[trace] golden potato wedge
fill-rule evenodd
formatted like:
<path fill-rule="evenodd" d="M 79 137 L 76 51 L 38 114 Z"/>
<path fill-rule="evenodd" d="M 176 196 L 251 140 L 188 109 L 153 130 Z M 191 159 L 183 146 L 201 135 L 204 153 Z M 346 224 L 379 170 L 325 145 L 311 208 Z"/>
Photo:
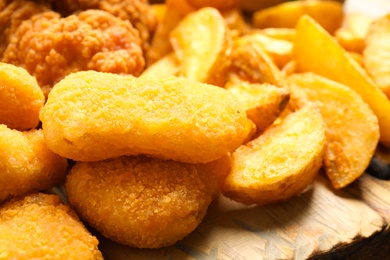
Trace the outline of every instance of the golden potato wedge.
<path fill-rule="evenodd" d="M 166 9 L 164 15 L 161 22 L 157 25 L 156 31 L 153 37 L 149 48 L 146 54 L 146 60 L 147 66 L 149 66 L 172 51 L 172 47 L 169 41 L 169 37 L 171 32 L 180 22 L 186 15 L 196 10 L 190 5 L 186 1 L 180 0 L 167 0 L 165 6 L 166 4 Z"/>
<path fill-rule="evenodd" d="M 231 56 L 231 63 L 232 61 L 231 72 L 233 74 L 237 74 L 239 79 L 240 78 L 251 83 L 269 83 L 277 86 L 281 86 L 282 76 L 281 72 L 272 59 L 260 45 L 255 41 L 249 41 L 242 37 L 235 41 L 233 49 Z"/>
<path fill-rule="evenodd" d="M 292 60 L 288 62 L 281 70 L 283 76 L 286 77 L 293 74 L 294 73 L 296 73 L 297 69 L 297 64 L 295 60 Z"/>
<path fill-rule="evenodd" d="M 364 40 L 367 33 L 368 28 L 370 25 L 373 19 L 371 16 L 366 15 L 362 13 L 352 13 L 348 14 L 344 17 L 343 26 L 335 32 L 335 37 L 336 39 L 342 47 L 351 52 L 362 53 L 365 46 Z"/>
<path fill-rule="evenodd" d="M 368 75 L 366 71 L 352 58 L 350 54 L 341 47 L 332 36 L 327 33 L 318 23 L 308 16 L 304 16 L 299 21 L 296 28 L 296 38 L 294 42 L 294 56 L 297 63 L 299 72 L 312 72 L 333 80 L 348 86 L 355 90 L 371 108 L 376 115 L 379 121 L 380 131 L 380 142 L 390 147 L 390 101 L 382 91 L 373 81 Z"/>
<path fill-rule="evenodd" d="M 280 69 L 285 65 L 292 59 L 293 53 L 293 43 L 285 40 L 277 39 L 265 35 L 261 33 L 253 33 L 248 35 L 242 36 L 239 41 L 240 44 L 251 44 L 245 42 L 249 42 L 253 41 L 253 44 L 257 44 L 259 46 L 271 57 L 273 61 L 278 67 Z"/>
<path fill-rule="evenodd" d="M 4 124 L 13 129 L 22 130 L 28 130 L 37 127 L 39 123 L 39 114 L 45 102 L 45 97 L 35 78 L 28 73 L 25 69 L 9 64 L 0 62 L 0 124 Z"/>
<path fill-rule="evenodd" d="M 157 61 L 146 69 L 146 71 L 145 69 L 141 75 L 142 76 L 165 76 L 167 75 L 178 76 L 180 75 L 180 71 L 179 62 L 176 57 L 174 53 L 171 53 Z"/>
<path fill-rule="evenodd" d="M 283 2 L 283 0 L 263 0 L 259 1 L 249 0 L 241 0 L 240 5 L 241 9 L 242 9 L 248 12 L 254 12 L 258 10 L 273 6 L 279 4 Z"/>
<path fill-rule="evenodd" d="M 181 74 L 191 80 L 207 83 L 219 86 L 224 86 L 226 80 L 228 69 L 230 65 L 230 54 L 232 46 L 232 38 L 227 25 L 224 19 L 217 9 L 207 7 L 201 9 L 186 16 L 180 23 L 171 33 L 170 40 L 174 51 L 180 62 Z"/>
<path fill-rule="evenodd" d="M 253 16 L 253 23 L 255 27 L 260 28 L 274 27 L 275 28 L 294 28 L 302 15 L 309 15 L 331 34 L 333 34 L 341 25 L 343 17 L 343 10 L 341 2 L 329 1 L 293 1 L 284 3 L 255 12 Z"/>
<path fill-rule="evenodd" d="M 166 12 L 167 7 L 165 3 L 155 3 L 157 4 L 152 4 L 151 7 L 157 18 L 158 23 L 160 23 L 162 22 Z"/>
<path fill-rule="evenodd" d="M 295 35 L 295 29 L 293 28 L 266 28 L 264 29 L 258 30 L 265 35 L 276 39 L 284 40 L 288 41 L 293 42 Z"/>
<path fill-rule="evenodd" d="M 289 91 L 286 89 L 277 87 L 266 83 L 262 84 L 257 84 L 243 83 L 229 86 L 228 91 L 235 95 L 246 112 L 247 116 L 256 126 L 258 132 L 262 132 L 274 122 L 282 112 L 288 103 L 289 97 Z"/>
<path fill-rule="evenodd" d="M 241 10 L 237 9 L 228 10 L 224 11 L 220 11 L 221 14 L 224 18 L 229 28 L 232 32 L 233 35 L 237 35 L 238 36 L 246 34 L 250 32 L 251 28 L 251 27 L 245 20 L 241 11 Z"/>
<path fill-rule="evenodd" d="M 390 13 L 388 15 L 380 18 L 374 21 L 370 27 L 365 40 L 366 44 L 366 47 L 363 53 L 363 59 L 364 65 L 369 74 L 378 85 L 385 94 L 390 98 Z"/>
<path fill-rule="evenodd" d="M 236 8 L 239 6 L 241 0 L 212 0 L 214 1 L 206 0 L 186 0 L 188 3 L 196 8 L 201 9 L 199 8 L 210 7 L 215 8 L 219 10 L 228 10 Z"/>
<path fill-rule="evenodd" d="M 293 97 L 301 91 L 305 92 L 305 98 L 314 103 L 319 109 L 324 119 L 326 126 L 326 145 L 324 159 L 325 170 L 334 188 L 342 188 L 346 186 L 362 175 L 368 166 L 377 146 L 379 139 L 379 127 L 377 118 L 366 102 L 352 89 L 344 85 L 312 73 L 304 73 L 290 76 L 286 80 L 286 84 L 290 86 L 291 94 Z"/>
<path fill-rule="evenodd" d="M 288 115 L 278 124 L 272 126 L 265 131 L 262 135 L 248 143 L 238 148 L 232 155 L 232 168 L 231 172 L 226 179 L 222 191 L 224 195 L 236 201 L 248 204 L 253 204 L 264 205 L 284 201 L 304 191 L 313 181 L 322 164 L 322 159 L 325 142 L 325 125 L 322 117 L 319 111 L 313 106 L 308 105 Z"/>

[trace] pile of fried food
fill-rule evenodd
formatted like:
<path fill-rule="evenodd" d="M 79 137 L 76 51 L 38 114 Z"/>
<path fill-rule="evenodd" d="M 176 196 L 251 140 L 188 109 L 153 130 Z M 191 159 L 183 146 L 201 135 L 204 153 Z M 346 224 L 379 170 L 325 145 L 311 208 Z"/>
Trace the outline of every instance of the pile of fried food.
<path fill-rule="evenodd" d="M 158 248 L 172 245 L 192 232 L 200 224 L 211 202 L 220 194 L 241 203 L 263 205 L 285 201 L 307 190 L 319 172 L 326 174 L 334 188 L 339 189 L 348 185 L 364 173 L 378 146 L 390 147 L 390 15 L 375 19 L 361 14 L 344 15 L 342 3 L 335 1 L 296 1 L 283 3 L 270 1 L 270 7 L 258 7 L 254 1 L 239 1 L 169 0 L 165 3 L 153 4 L 144 0 L 104 1 L 40 0 L 1 0 L 0 5 L 0 155 L 0 259 L 28 258 L 55 259 L 102 259 L 97 240 L 84 226 L 84 222 L 117 243 L 141 248 Z M 61 183 L 65 187 L 68 203 L 64 205 L 57 195 L 46 192 Z"/>

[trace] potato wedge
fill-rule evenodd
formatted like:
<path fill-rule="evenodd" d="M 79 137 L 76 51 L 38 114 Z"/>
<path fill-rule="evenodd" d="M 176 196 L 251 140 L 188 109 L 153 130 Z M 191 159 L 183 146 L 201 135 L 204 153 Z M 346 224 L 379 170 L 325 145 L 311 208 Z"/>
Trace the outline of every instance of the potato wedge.
<path fill-rule="evenodd" d="M 178 76 L 180 75 L 180 71 L 179 62 L 176 57 L 174 53 L 170 53 L 153 64 L 145 70 L 143 72 L 140 76 L 165 76 L 167 75 Z"/>
<path fill-rule="evenodd" d="M 158 23 L 160 23 L 162 22 L 166 12 L 167 6 L 165 3 L 155 3 L 157 4 L 152 4 L 151 7 L 157 18 Z"/>
<path fill-rule="evenodd" d="M 186 15 L 196 10 L 190 5 L 186 1 L 180 0 L 166 0 L 166 7 L 162 21 L 158 25 L 155 33 L 152 39 L 151 44 L 146 54 L 146 58 L 147 66 L 149 66 L 172 51 L 172 47 L 169 41 L 169 36 L 171 32 L 180 22 Z"/>
<path fill-rule="evenodd" d="M 293 1 L 284 3 L 255 12 L 253 16 L 253 23 L 255 27 L 260 28 L 274 27 L 275 28 L 294 28 L 296 24 L 302 15 L 309 15 L 331 34 L 333 34 L 341 25 L 343 14 L 342 4 L 340 2 L 330 1 Z"/>
<path fill-rule="evenodd" d="M 223 189 L 223 194 L 232 199 L 247 204 L 253 204 L 264 205 L 284 201 L 304 191 L 313 181 L 322 164 L 322 159 L 325 142 L 325 125 L 322 117 L 319 111 L 313 106 L 308 105 L 288 115 L 278 124 L 272 126 L 256 139 L 238 148 L 232 155 L 232 169 L 230 174 L 226 178 Z"/>
<path fill-rule="evenodd" d="M 238 36 L 246 34 L 250 32 L 251 30 L 251 26 L 246 22 L 244 17 L 240 9 L 231 9 L 233 10 L 220 11 L 221 14 L 224 18 L 229 28 L 232 32 L 233 36 L 236 35 Z"/>
<path fill-rule="evenodd" d="M 267 36 L 277 39 L 284 40 L 288 41 L 293 42 L 295 35 L 295 29 L 291 28 L 264 28 L 266 29 L 261 29 L 260 32 Z"/>
<path fill-rule="evenodd" d="M 390 101 L 377 85 L 373 81 L 368 75 L 366 71 L 338 44 L 334 38 L 330 35 L 316 22 L 308 16 L 304 16 L 299 21 L 296 28 L 296 38 L 294 42 L 294 56 L 297 63 L 299 72 L 312 72 L 333 80 L 348 86 L 355 90 L 371 108 L 378 118 L 380 129 L 380 142 L 390 148 Z"/>
<path fill-rule="evenodd" d="M 335 37 L 339 44 L 348 51 L 353 52 L 359 53 L 361 54 L 365 46 L 364 40 L 367 33 L 369 27 L 373 19 L 372 17 L 361 13 L 352 13 L 348 14 L 344 17 L 343 26 L 335 32 Z"/>
<path fill-rule="evenodd" d="M 228 89 L 231 93 L 236 96 L 242 106 L 245 110 L 248 118 L 256 125 L 258 132 L 262 132 L 274 122 L 282 112 L 288 103 L 289 97 L 289 91 L 286 89 L 277 87 L 266 83 L 262 84 L 257 84 L 244 83 L 232 85 Z"/>
<path fill-rule="evenodd" d="M 293 53 L 293 43 L 285 40 L 277 39 L 265 35 L 261 33 L 253 33 L 248 35 L 242 36 L 239 41 L 240 44 L 256 44 L 262 48 L 272 59 L 273 61 L 278 67 L 280 70 L 285 65 L 292 59 Z M 247 42 L 254 42 L 252 43 L 245 43 Z"/>
<path fill-rule="evenodd" d="M 293 97 L 301 91 L 305 92 L 305 98 L 314 103 L 319 109 L 324 119 L 326 126 L 326 145 L 324 159 L 325 170 L 334 188 L 342 188 L 346 186 L 363 174 L 375 152 L 379 139 L 379 127 L 377 118 L 371 109 L 357 93 L 352 89 L 344 85 L 312 73 L 304 73 L 290 76 L 286 80 L 286 84 L 290 86 L 291 94 Z"/>
<path fill-rule="evenodd" d="M 279 86 L 281 86 L 282 76 L 281 72 L 272 59 L 260 45 L 255 41 L 246 40 L 246 38 L 242 37 L 235 41 L 231 57 L 232 63 L 231 72 L 237 74 L 239 78 L 240 78 L 251 83 L 267 83 Z"/>
<path fill-rule="evenodd" d="M 181 65 L 181 74 L 191 80 L 207 83 L 219 86 L 224 86 L 227 76 L 228 69 L 230 65 L 230 54 L 232 46 L 232 39 L 226 22 L 217 9 L 206 7 L 190 14 L 184 18 L 171 34 L 170 40 L 175 53 L 179 60 Z"/>
<path fill-rule="evenodd" d="M 188 3 L 196 8 L 210 7 L 215 8 L 219 10 L 228 10 L 236 8 L 239 6 L 241 0 L 212 0 L 214 1 L 206 0 L 186 0 Z"/>
<path fill-rule="evenodd" d="M 366 44 L 366 47 L 363 53 L 363 59 L 364 65 L 369 74 L 374 80 L 385 94 L 390 98 L 390 14 L 374 21 L 370 27 L 365 40 Z"/>

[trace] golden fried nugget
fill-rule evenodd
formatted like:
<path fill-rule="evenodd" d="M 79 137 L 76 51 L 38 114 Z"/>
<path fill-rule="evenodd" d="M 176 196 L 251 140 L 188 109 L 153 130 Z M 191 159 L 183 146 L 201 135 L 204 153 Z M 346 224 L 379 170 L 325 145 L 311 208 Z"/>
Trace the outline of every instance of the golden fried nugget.
<path fill-rule="evenodd" d="M 238 147 L 247 137 L 250 131 L 250 122 L 242 109 L 233 95 L 222 88 L 173 76 L 156 78 L 124 76 L 112 74 L 89 71 L 71 74 L 54 87 L 40 116 L 46 141 L 50 149 L 67 158 L 71 158 L 77 161 L 94 161 L 117 157 L 123 155 L 145 154 L 154 157 L 192 163 L 206 163 L 217 159 Z"/>
<path fill-rule="evenodd" d="M 39 113 L 45 102 L 45 97 L 35 78 L 32 76 L 24 69 L 13 65 L 0 62 L 0 124 L 4 124 L 13 129 L 26 130 L 37 127 L 39 123 Z"/>
<path fill-rule="evenodd" d="M 87 70 L 92 70 L 123 74 L 139 75 L 144 68 L 145 61 L 141 47 L 141 40 L 138 33 L 129 22 L 117 18 L 109 13 L 98 10 L 88 10 L 62 19 L 57 12 L 45 12 L 34 16 L 20 25 L 4 53 L 3 62 L 10 63 L 25 68 L 29 73 L 37 78 L 38 83 L 47 95 L 51 87 L 65 76 L 73 72 Z"/>
<path fill-rule="evenodd" d="M 142 157 L 122 157 L 96 162 L 77 162 L 69 174 L 65 185 L 70 203 L 80 215 L 86 221 L 105 236 L 119 243 L 142 248 L 157 248 L 171 245 L 186 236 L 196 228 L 202 220 L 213 197 L 218 186 L 218 180 L 204 164 L 189 164 Z"/>
<path fill-rule="evenodd" d="M 0 208 L 0 259 L 40 259 L 44 260 L 61 259 L 83 259 L 94 260 L 103 259 L 102 255 L 98 249 L 98 240 L 87 231 L 73 210 L 62 204 L 58 196 L 41 193 L 35 193 L 22 198 L 14 199 L 4 204 Z"/>
<path fill-rule="evenodd" d="M 0 125 L 0 202 L 10 197 L 21 195 L 34 191 L 48 189 L 59 183 L 65 176 L 67 165 L 67 160 L 50 151 L 45 144 L 42 130 L 32 130 L 28 132 L 20 132 L 16 130 L 11 130 L 4 125 Z"/>
<path fill-rule="evenodd" d="M 31 18 L 35 14 L 50 10 L 47 6 L 32 1 L 22 0 L 14 0 L 8 3 L 5 1 L 4 3 L 0 3 L 0 59 L 2 56 L 4 51 L 9 43 L 10 39 L 17 29 L 22 22 Z M 2 9 L 2 4 L 4 6 Z"/>
<path fill-rule="evenodd" d="M 369 28 L 367 35 L 365 39 L 366 47 L 363 53 L 363 59 L 364 65 L 366 69 L 370 75 L 385 94 L 390 98 L 390 14 L 389 14 L 374 21 Z"/>

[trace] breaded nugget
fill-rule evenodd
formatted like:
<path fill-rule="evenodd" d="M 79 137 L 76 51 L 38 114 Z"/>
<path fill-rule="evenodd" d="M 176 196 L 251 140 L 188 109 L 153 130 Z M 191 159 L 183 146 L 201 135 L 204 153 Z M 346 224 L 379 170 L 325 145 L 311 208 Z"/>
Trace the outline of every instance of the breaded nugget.
<path fill-rule="evenodd" d="M 70 204 L 74 207 L 81 217 L 105 236 L 119 243 L 142 248 L 157 248 L 171 245 L 184 237 L 194 230 L 203 219 L 215 193 L 218 181 L 209 169 L 203 165 L 188 164 L 141 157 L 121 157 L 97 162 L 77 162 L 69 174 L 65 185 Z"/>
<path fill-rule="evenodd" d="M 184 78 L 171 76 L 156 78 L 124 76 L 114 74 L 91 71 L 73 73 L 54 86 L 40 115 L 46 142 L 50 149 L 64 157 L 79 161 L 94 161 L 117 157 L 123 155 L 145 154 L 154 157 L 192 163 L 205 163 L 215 160 L 236 149 L 247 137 L 251 130 L 252 125 L 235 97 L 225 89 L 199 82 L 194 82 Z"/>
<path fill-rule="evenodd" d="M 32 76 L 24 69 L 13 65 L 0 62 L 0 124 L 4 124 L 13 129 L 26 130 L 37 127 L 40 121 L 39 116 L 40 111 L 44 104 L 45 100 L 44 95 L 35 78 Z"/>
<path fill-rule="evenodd" d="M 19 26 L 24 20 L 27 20 L 35 14 L 50 10 L 48 6 L 38 3 L 32 1 L 22 0 L 16 0 L 12 1 L 0 1 L 0 58 L 2 57 L 3 53 L 9 42 L 11 37 Z"/>
<path fill-rule="evenodd" d="M 90 9 L 99 9 L 108 12 L 121 19 L 130 21 L 131 23 L 138 31 L 142 40 L 143 48 L 145 51 L 148 47 L 151 39 L 157 25 L 157 18 L 147 0 L 54 0 L 54 9 L 65 15 L 69 15 L 75 12 Z"/>
<path fill-rule="evenodd" d="M 58 196 L 40 193 L 35 193 L 22 198 L 15 199 L 0 206 L 0 259 L 86 259 L 104 259 L 98 249 L 98 240 L 88 232 L 78 218 L 74 211 L 61 203 Z"/>
<path fill-rule="evenodd" d="M 49 189 L 64 179 L 67 166 L 67 161 L 63 158 L 52 152 L 48 149 L 44 141 L 42 130 L 32 130 L 28 132 L 20 132 L 16 130 L 11 130 L 4 125 L 0 125 L 0 202 L 10 197 L 16 196 L 39 190 Z"/>
<path fill-rule="evenodd" d="M 142 72 L 145 63 L 141 47 L 141 40 L 138 33 L 128 21 L 124 21 L 106 12 L 98 10 L 90 10 L 61 19 L 60 14 L 53 12 L 46 12 L 33 16 L 30 20 L 23 22 L 15 33 L 3 56 L 3 61 L 25 68 L 31 74 L 36 77 L 39 84 L 47 95 L 53 85 L 69 74 L 76 71 L 89 70 L 138 75 Z"/>

